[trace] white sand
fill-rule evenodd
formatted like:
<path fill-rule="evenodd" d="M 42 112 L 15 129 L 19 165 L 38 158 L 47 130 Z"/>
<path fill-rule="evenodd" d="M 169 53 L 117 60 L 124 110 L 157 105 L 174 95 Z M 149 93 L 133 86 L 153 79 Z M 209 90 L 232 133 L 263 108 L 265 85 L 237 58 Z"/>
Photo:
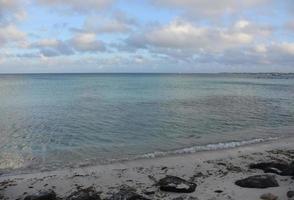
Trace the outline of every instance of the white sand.
<path fill-rule="evenodd" d="M 198 185 L 195 192 L 187 195 L 197 197 L 201 200 L 218 199 L 254 200 L 259 199 L 260 195 L 270 192 L 278 196 L 282 200 L 287 200 L 286 193 L 290 190 L 294 190 L 294 181 L 291 177 L 275 175 L 281 187 L 262 189 L 250 189 L 238 187 L 233 183 L 237 180 L 252 175 L 263 174 L 262 170 L 250 170 L 247 166 L 251 163 L 255 163 L 261 161 L 268 161 L 281 160 L 289 162 L 294 158 L 294 151 L 289 156 L 281 151 L 275 154 L 274 150 L 294 150 L 294 142 L 294 138 L 286 138 L 273 141 L 225 150 L 200 152 L 193 154 L 189 154 L 159 158 L 151 159 L 146 159 L 82 168 L 48 172 L 17 175 L 2 175 L 0 178 L 0 193 L 6 199 L 13 200 L 18 198 L 22 199 L 26 194 L 31 194 L 40 190 L 53 189 L 57 193 L 59 197 L 65 197 L 75 190 L 77 186 L 87 187 L 94 186 L 97 191 L 101 191 L 101 198 L 107 197 L 114 192 L 122 185 L 127 185 L 137 189 L 138 193 L 142 194 L 146 191 L 154 191 L 155 194 L 147 196 L 151 199 L 173 199 L 174 197 L 183 196 L 183 194 L 169 193 L 161 191 L 154 185 L 155 181 L 168 175 L 174 175 L 188 180 L 192 180 Z M 222 190 L 223 192 L 219 194 L 214 192 L 216 190 Z M 202 173 L 201 177 L 198 173 Z"/>

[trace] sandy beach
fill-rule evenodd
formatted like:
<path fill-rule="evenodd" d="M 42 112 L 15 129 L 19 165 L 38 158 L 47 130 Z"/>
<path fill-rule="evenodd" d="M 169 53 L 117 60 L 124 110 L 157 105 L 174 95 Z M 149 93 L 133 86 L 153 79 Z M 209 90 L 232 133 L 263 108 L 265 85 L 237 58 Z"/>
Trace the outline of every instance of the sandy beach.
<path fill-rule="evenodd" d="M 263 162 L 289 163 L 293 161 L 294 155 L 294 138 L 285 138 L 277 140 L 230 149 L 214 151 L 206 151 L 190 154 L 149 159 L 145 159 L 95 166 L 73 169 L 38 173 L 13 175 L 5 174 L 0 177 L 0 190 L 2 198 L 8 200 L 23 199 L 27 196 L 36 194 L 41 191 L 54 191 L 59 199 L 65 199 L 73 193 L 87 188 L 95 191 L 99 195 L 101 199 L 109 199 L 119 191 L 126 188 L 147 199 L 198 199 L 202 200 L 209 199 L 225 199 L 248 200 L 259 199 L 264 194 L 271 193 L 279 199 L 292 199 L 287 196 L 287 192 L 294 190 L 293 178 L 290 176 L 281 176 L 275 173 L 268 173 L 266 174 L 274 176 L 279 186 L 261 189 L 255 188 L 246 188 L 235 185 L 235 181 L 255 175 L 262 175 L 266 173 L 259 169 L 250 169 L 248 165 Z M 184 193 L 163 191 L 161 187 L 158 185 L 158 181 L 167 176 L 175 176 L 197 185 L 195 191 Z M 265 195 L 266 200 L 272 198 Z"/>

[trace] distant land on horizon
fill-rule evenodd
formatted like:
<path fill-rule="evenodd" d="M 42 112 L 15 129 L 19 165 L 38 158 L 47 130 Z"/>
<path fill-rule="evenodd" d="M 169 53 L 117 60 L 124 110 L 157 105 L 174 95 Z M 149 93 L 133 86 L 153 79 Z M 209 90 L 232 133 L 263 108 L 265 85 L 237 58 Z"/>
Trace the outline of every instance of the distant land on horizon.
<path fill-rule="evenodd" d="M 216 73 L 210 72 L 212 73 L 192 72 L 189 73 L 185 72 L 59 72 L 53 73 L 55 72 L 49 73 L 43 72 L 45 73 L 0 73 L 0 75 L 27 75 L 42 74 L 46 75 L 47 74 L 89 74 L 133 74 L 180 74 L 187 75 L 192 74 L 190 75 L 196 74 L 200 74 L 206 75 L 204 74 L 211 75 L 225 74 L 240 75 L 247 75 L 245 74 L 252 75 L 259 75 L 257 74 L 268 75 L 276 76 L 283 75 L 294 75 L 294 72 L 214 72 Z"/>

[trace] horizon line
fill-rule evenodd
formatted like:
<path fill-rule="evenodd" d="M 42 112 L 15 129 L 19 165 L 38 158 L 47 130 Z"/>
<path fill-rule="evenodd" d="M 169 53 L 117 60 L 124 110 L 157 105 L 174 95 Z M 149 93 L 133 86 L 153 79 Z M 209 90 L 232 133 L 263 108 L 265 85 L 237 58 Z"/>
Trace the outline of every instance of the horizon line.
<path fill-rule="evenodd" d="M 0 71 L 0 75 L 24 75 L 43 74 L 294 74 L 294 72 L 19 72 L 13 73 L 15 72 L 5 73 L 1 73 Z"/>

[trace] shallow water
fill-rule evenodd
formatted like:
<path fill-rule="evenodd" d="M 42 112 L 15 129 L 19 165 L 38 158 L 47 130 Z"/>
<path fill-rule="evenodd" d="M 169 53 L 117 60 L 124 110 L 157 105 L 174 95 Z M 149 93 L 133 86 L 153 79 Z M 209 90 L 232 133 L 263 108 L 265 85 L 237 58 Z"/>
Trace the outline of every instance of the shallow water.
<path fill-rule="evenodd" d="M 274 76 L 270 74 L 195 74 L 191 75 L 179 74 L 33 74 L 29 75 L 0 75 L 0 169 L 17 169 L 21 168 L 52 169 L 64 167 L 106 162 L 113 159 L 123 159 L 154 155 L 160 155 L 166 152 L 180 153 L 189 151 L 206 150 L 240 145 L 252 142 L 259 142 L 265 139 L 294 135 L 294 75 L 286 75 Z"/>

